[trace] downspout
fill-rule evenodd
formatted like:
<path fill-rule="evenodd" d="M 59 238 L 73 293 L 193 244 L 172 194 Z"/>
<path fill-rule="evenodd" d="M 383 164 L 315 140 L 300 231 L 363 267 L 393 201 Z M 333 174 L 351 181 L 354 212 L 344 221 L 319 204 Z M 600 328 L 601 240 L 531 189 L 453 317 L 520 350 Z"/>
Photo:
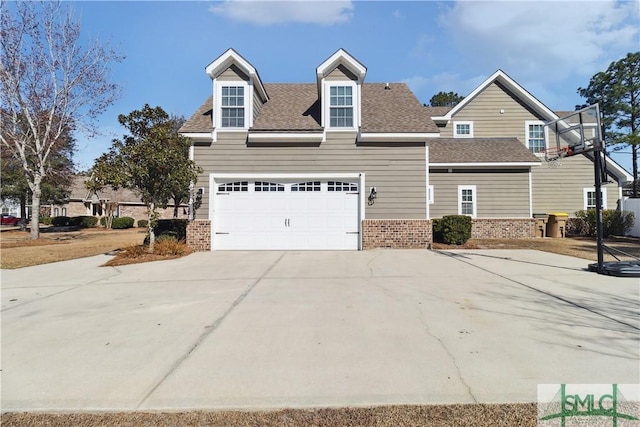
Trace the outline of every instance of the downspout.
<path fill-rule="evenodd" d="M 426 171 L 425 175 L 426 191 L 426 219 L 430 219 L 430 206 L 432 194 L 430 194 L 430 178 L 429 155 L 429 145 L 425 140 L 425 171 Z"/>
<path fill-rule="evenodd" d="M 189 191 L 188 214 L 188 220 L 193 222 L 195 216 L 194 207 L 194 184 L 192 180 L 189 185 Z M 194 162 L 194 145 L 193 139 L 189 148 L 189 159 Z"/>

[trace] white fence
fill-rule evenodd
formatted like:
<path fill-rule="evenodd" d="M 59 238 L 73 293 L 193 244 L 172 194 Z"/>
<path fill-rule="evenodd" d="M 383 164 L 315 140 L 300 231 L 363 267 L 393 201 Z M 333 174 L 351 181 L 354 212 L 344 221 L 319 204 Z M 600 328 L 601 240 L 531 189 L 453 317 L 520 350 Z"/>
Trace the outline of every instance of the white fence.
<path fill-rule="evenodd" d="M 625 198 L 623 204 L 623 210 L 628 211 L 634 212 L 635 218 L 634 227 L 626 234 L 630 236 L 640 237 L 640 199 Z"/>

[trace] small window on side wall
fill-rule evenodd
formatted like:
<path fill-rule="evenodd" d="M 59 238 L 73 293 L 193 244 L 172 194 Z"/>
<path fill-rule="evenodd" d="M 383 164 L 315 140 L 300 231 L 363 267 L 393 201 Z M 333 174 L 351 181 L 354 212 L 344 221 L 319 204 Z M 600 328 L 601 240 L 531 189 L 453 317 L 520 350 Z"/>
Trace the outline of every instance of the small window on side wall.
<path fill-rule="evenodd" d="M 585 210 L 590 209 L 596 209 L 596 193 L 595 188 L 591 187 L 591 188 L 583 188 L 584 208 Z M 601 189 L 602 199 L 602 208 L 607 210 L 607 191 L 606 187 Z"/>
<path fill-rule="evenodd" d="M 467 215 L 473 218 L 477 218 L 477 193 L 475 185 L 458 185 L 458 215 Z"/>
<path fill-rule="evenodd" d="M 454 138 L 473 138 L 473 121 L 454 121 Z"/>
<path fill-rule="evenodd" d="M 544 123 L 540 121 L 526 121 L 525 124 L 526 128 L 525 131 L 526 143 L 527 147 L 532 153 L 537 154 L 543 154 L 546 149 L 546 141 Z"/>

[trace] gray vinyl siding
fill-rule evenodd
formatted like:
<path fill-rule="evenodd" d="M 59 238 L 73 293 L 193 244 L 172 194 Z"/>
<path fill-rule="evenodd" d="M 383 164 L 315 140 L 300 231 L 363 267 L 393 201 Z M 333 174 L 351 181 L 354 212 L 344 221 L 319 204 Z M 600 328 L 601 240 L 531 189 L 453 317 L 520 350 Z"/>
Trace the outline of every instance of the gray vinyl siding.
<path fill-rule="evenodd" d="M 541 120 L 535 115 L 514 96 L 499 84 L 494 82 L 481 92 L 460 111 L 454 115 L 446 127 L 441 128 L 441 137 L 453 138 L 453 121 L 473 121 L 474 131 L 474 137 L 515 137 L 525 143 L 525 120 Z M 504 113 L 499 112 L 504 109 Z"/>
<path fill-rule="evenodd" d="M 453 116 L 450 122 L 441 129 L 441 137 L 453 137 L 454 121 L 473 121 L 474 137 L 515 137 L 526 145 L 526 122 L 540 120 L 536 115 L 503 86 L 494 82 L 467 104 L 463 109 Z M 583 189 L 593 186 L 594 180 L 593 162 L 581 155 L 574 156 L 564 160 L 562 166 L 556 169 L 549 168 L 541 154 L 542 164 L 532 168 L 533 212 L 566 212 L 572 215 L 575 211 L 584 208 Z M 607 185 L 607 208 L 616 208 L 618 199 L 618 183 Z M 554 134 L 548 129 L 548 145 L 556 145 L 556 140 Z"/>
<path fill-rule="evenodd" d="M 540 166 L 533 168 L 533 208 L 534 212 L 546 213 L 551 212 L 565 212 L 573 216 L 576 211 L 584 208 L 584 188 L 592 188 L 595 180 L 593 162 L 583 155 L 576 155 L 562 160 L 562 164 L 557 168 L 550 168 L 544 163 Z M 607 209 L 616 209 L 618 200 L 618 184 L 614 182 L 603 186 L 606 190 L 607 196 Z"/>
<path fill-rule="evenodd" d="M 249 77 L 239 68 L 235 65 L 232 65 L 219 75 L 216 79 L 219 81 L 239 81 L 237 80 L 250 81 Z"/>
<path fill-rule="evenodd" d="M 262 101 L 260 100 L 260 96 L 258 95 L 257 90 L 254 89 L 253 94 L 253 118 L 254 122 L 259 113 L 263 105 Z"/>
<path fill-rule="evenodd" d="M 262 146 L 258 144 L 248 147 L 246 143 L 246 133 L 218 133 L 218 141 L 208 146 L 195 146 L 195 161 L 204 171 L 199 177 L 197 187 L 205 187 L 202 206 L 196 211 L 196 218 L 207 218 L 209 206 L 209 175 L 219 173 L 365 173 L 365 195 L 369 194 L 370 187 L 376 187 L 378 197 L 372 206 L 366 206 L 366 219 L 426 219 L 425 145 L 404 145 L 397 143 L 363 145 L 355 146 L 355 132 L 331 132 L 327 134 L 327 141 L 317 146 Z"/>
<path fill-rule="evenodd" d="M 325 77 L 325 80 L 330 81 L 334 81 L 357 80 L 357 77 L 343 65 L 339 65 Z"/>
<path fill-rule="evenodd" d="M 430 218 L 437 218 L 447 215 L 458 215 L 458 185 L 476 185 L 476 191 L 477 218 L 530 218 L 529 205 L 529 176 L 528 169 L 524 168 L 520 170 L 510 170 L 506 171 L 494 170 L 485 171 L 479 170 L 454 170 L 450 172 L 439 170 L 431 170 L 429 184 L 434 186 L 434 202 L 430 206 Z"/>

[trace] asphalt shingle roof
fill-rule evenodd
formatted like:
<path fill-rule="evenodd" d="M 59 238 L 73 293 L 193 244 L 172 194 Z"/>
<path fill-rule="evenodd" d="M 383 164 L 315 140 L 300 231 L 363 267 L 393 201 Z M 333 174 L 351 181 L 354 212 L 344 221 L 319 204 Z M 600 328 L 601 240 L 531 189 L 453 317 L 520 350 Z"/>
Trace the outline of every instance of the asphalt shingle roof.
<path fill-rule="evenodd" d="M 132 191 L 130 190 L 121 188 L 117 190 L 113 190 L 111 186 L 108 186 L 97 192 L 100 199 L 123 203 L 141 203 L 141 198 Z M 82 175 L 78 175 L 73 178 L 69 193 L 69 200 L 91 200 L 92 195 L 86 187 L 85 182 L 90 178 Z"/>
<path fill-rule="evenodd" d="M 427 107 L 423 107 L 428 111 L 428 115 L 431 117 L 440 117 L 445 115 L 453 108 L 451 107 L 447 107 L 441 106 L 435 107 L 425 106 Z"/>
<path fill-rule="evenodd" d="M 399 132 L 418 133 L 440 133 L 438 129 L 426 110 L 405 83 L 390 83 L 388 90 L 385 83 L 364 83 L 362 90 L 362 132 L 390 132 L 395 133 Z"/>
<path fill-rule="evenodd" d="M 213 130 L 212 119 L 212 114 L 213 96 L 209 96 L 207 99 L 196 111 L 183 125 L 180 129 L 180 132 L 189 133 L 210 132 Z"/>
<path fill-rule="evenodd" d="M 362 87 L 362 132 L 383 133 L 440 133 L 430 116 L 429 111 L 422 106 L 415 96 L 404 83 L 390 83 L 388 90 L 385 83 L 365 83 Z M 270 100 L 263 105 L 250 131 L 273 131 L 288 132 L 322 131 L 317 86 L 312 83 L 279 83 L 264 85 Z M 183 126 L 180 132 L 209 132 L 213 130 L 211 118 L 212 97 L 209 97 Z"/>
<path fill-rule="evenodd" d="M 524 144 L 516 138 L 430 138 L 427 142 L 429 149 L 429 163 L 499 163 L 540 162 L 539 158 L 528 150 Z"/>
<path fill-rule="evenodd" d="M 281 83 L 277 84 L 265 84 L 266 91 L 269 95 L 269 100 L 262 107 L 251 130 L 262 131 L 322 131 L 320 115 L 320 102 L 318 101 L 317 86 L 313 84 Z"/>

